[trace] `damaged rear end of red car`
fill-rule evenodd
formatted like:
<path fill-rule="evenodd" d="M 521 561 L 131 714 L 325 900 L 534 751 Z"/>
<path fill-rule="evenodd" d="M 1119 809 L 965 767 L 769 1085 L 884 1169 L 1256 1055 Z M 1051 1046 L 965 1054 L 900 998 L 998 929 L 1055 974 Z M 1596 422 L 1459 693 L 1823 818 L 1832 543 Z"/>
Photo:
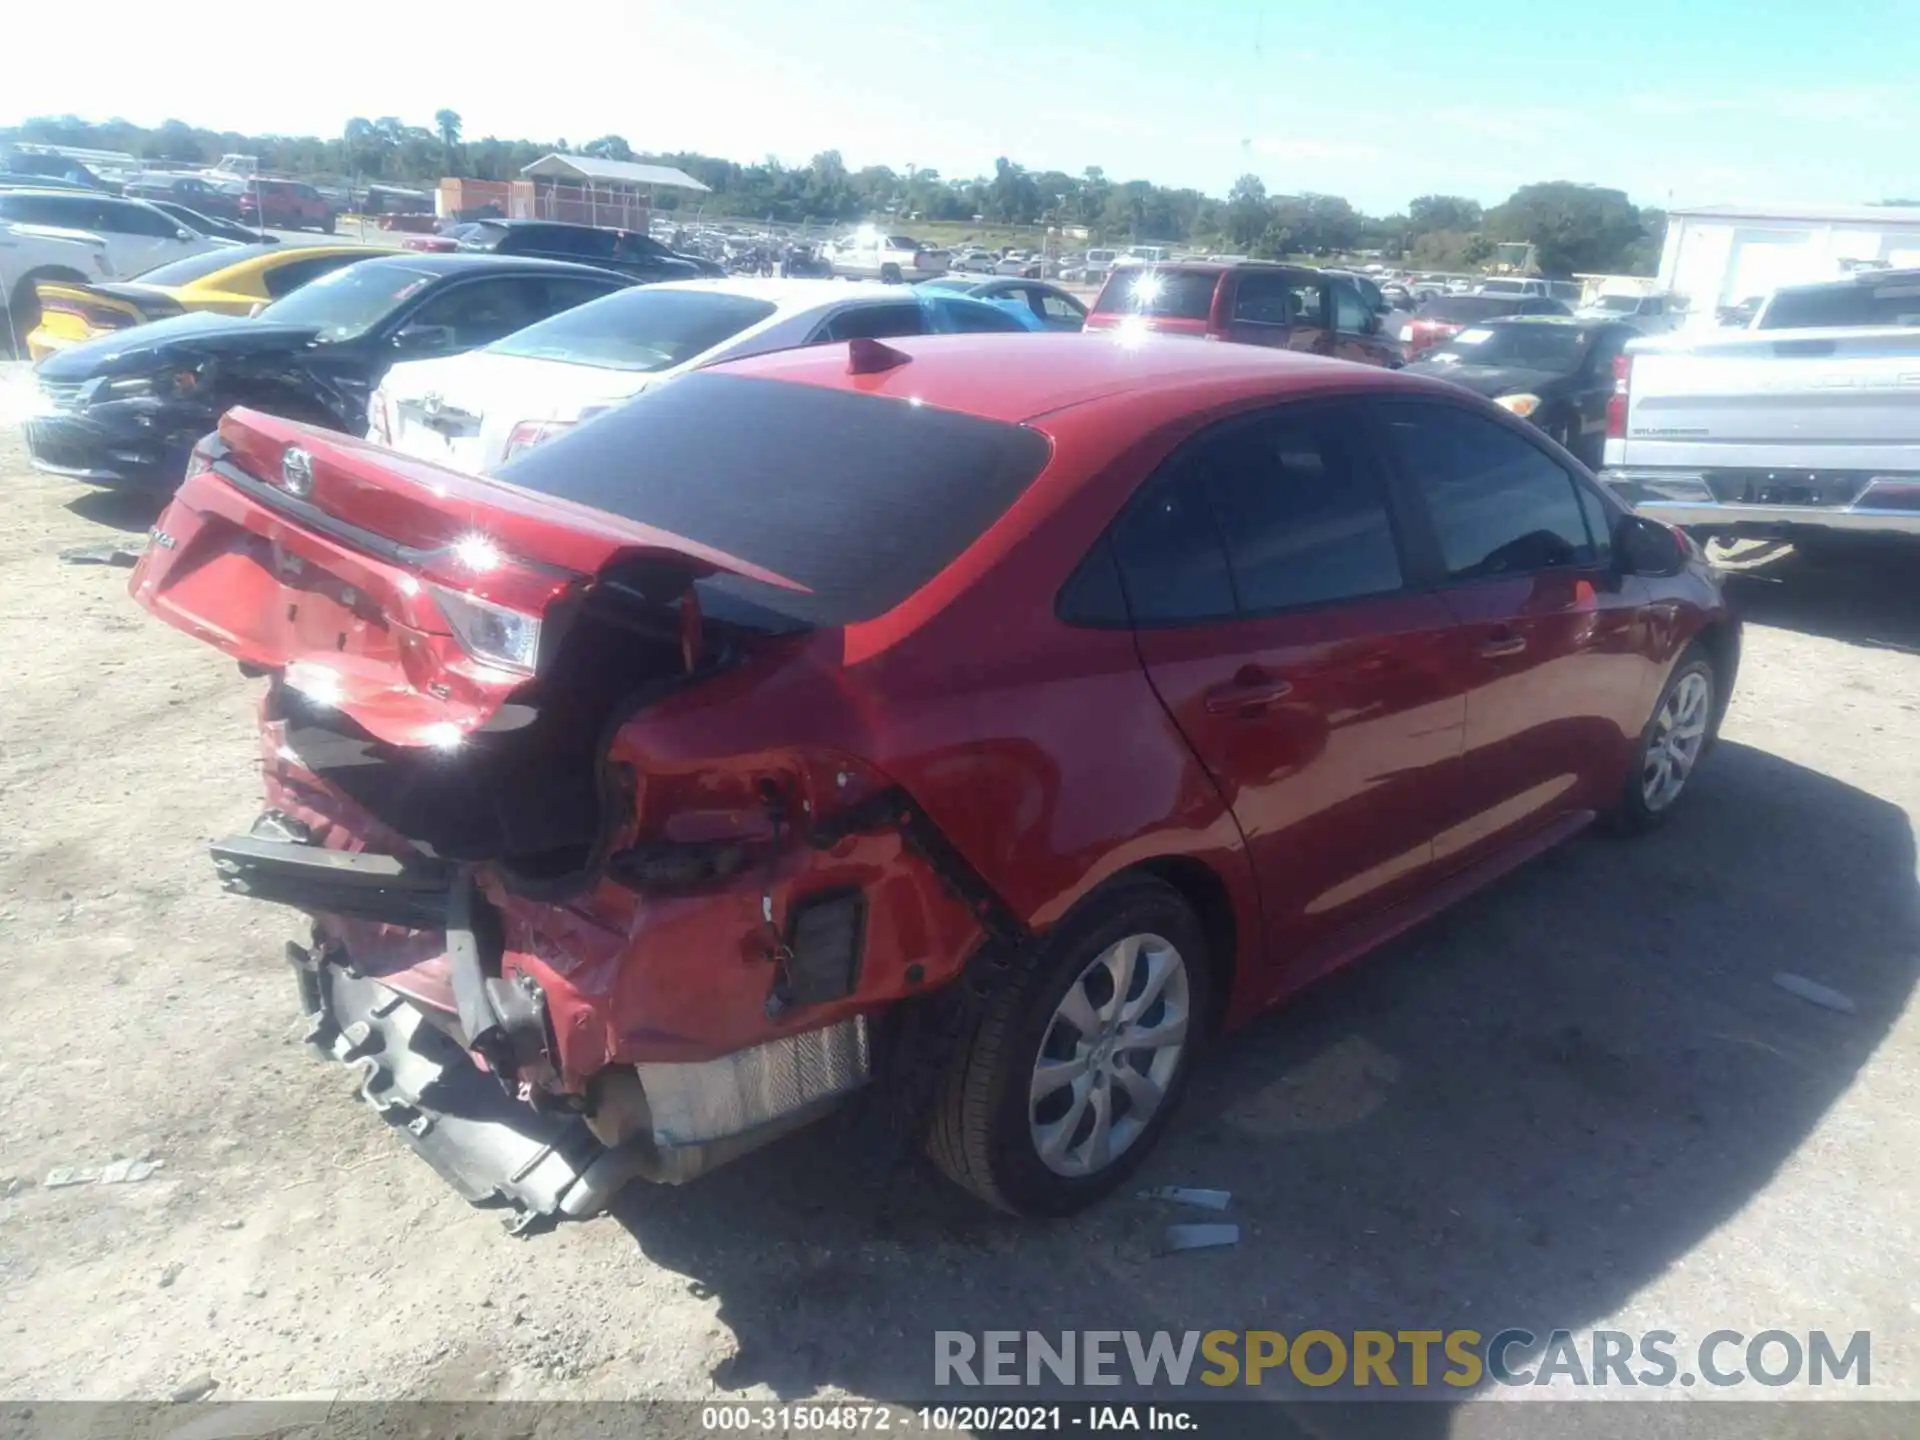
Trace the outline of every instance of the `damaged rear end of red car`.
<path fill-rule="evenodd" d="M 131 582 L 139 603 L 267 680 L 260 712 L 265 808 L 250 832 L 212 846 L 226 889 L 308 913 L 311 933 L 288 947 L 314 1046 L 360 1071 L 361 1090 L 468 1199 L 505 1198 L 527 1218 L 595 1213 L 632 1177 L 678 1183 L 837 1107 L 875 1077 L 889 1008 L 948 984 L 996 931 L 1020 930 L 986 883 L 871 761 L 875 706 L 845 679 L 838 627 L 889 603 L 880 579 L 827 553 L 804 580 L 762 561 L 795 526 L 727 493 L 751 440 L 714 423 L 700 376 L 652 395 L 644 435 L 597 422 L 485 480 L 252 411 L 233 410 L 201 445 Z M 765 427 L 819 438 L 776 440 L 799 470 L 843 464 L 842 417 L 799 412 L 873 400 L 784 384 Z M 980 469 L 982 446 L 1017 487 L 1046 464 L 1040 436 L 955 415 L 957 463 Z M 636 471 L 656 477 L 644 517 L 626 505 Z"/>

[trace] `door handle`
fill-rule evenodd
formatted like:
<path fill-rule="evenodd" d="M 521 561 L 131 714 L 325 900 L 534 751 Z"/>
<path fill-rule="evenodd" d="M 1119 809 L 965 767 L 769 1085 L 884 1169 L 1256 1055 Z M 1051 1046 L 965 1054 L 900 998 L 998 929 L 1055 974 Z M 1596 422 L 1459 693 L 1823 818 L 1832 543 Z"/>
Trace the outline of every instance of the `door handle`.
<path fill-rule="evenodd" d="M 1238 673 L 1231 682 L 1215 687 L 1206 693 L 1204 703 L 1207 714 L 1234 715 L 1250 718 L 1273 706 L 1290 694 L 1293 687 L 1289 682 L 1269 676 L 1250 667 Z"/>
<path fill-rule="evenodd" d="M 1479 654 L 1484 658 L 1500 658 L 1518 655 L 1526 650 L 1527 642 L 1524 637 L 1503 629 L 1497 632 L 1479 647 Z"/>

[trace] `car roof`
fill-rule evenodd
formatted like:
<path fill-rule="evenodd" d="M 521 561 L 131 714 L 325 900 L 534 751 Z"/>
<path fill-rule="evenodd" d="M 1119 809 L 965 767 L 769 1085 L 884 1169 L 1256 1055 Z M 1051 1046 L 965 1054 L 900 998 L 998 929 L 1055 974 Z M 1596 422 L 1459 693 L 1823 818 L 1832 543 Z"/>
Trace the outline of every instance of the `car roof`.
<path fill-rule="evenodd" d="M 1538 327 L 1555 327 L 1577 329 L 1594 329 L 1620 325 L 1624 322 L 1602 317 L 1582 317 L 1573 315 L 1539 314 L 1491 316 L 1481 323 L 1486 327 L 1515 326 Z"/>
<path fill-rule="evenodd" d="M 488 253 L 454 252 L 404 251 L 386 254 L 368 263 L 392 263 L 435 275 L 454 274 L 461 272 L 514 271 L 576 275 L 619 280 L 623 283 L 632 283 L 631 278 L 607 268 L 571 262 L 524 256 L 499 256 Z"/>
<path fill-rule="evenodd" d="M 1876 285 L 1887 283 L 1909 284 L 1920 283 L 1920 268 L 1859 269 L 1849 275 L 1825 281 L 1803 283 L 1778 287 L 1775 293 L 1801 293 L 1840 289 L 1851 286 Z"/>
<path fill-rule="evenodd" d="M 1433 394 L 1433 386 L 1384 369 L 1258 346 L 1200 344 L 1188 337 L 1151 335 L 1091 335 L 1036 332 L 1018 335 L 975 334 L 889 338 L 883 345 L 910 357 L 908 363 L 872 373 L 849 375 L 849 347 L 831 343 L 724 362 L 710 371 L 893 396 L 1014 423 L 1114 395 L 1125 395 L 1129 405 L 1147 398 L 1214 386 L 1225 392 L 1242 386 L 1278 394 L 1334 389 L 1404 389 Z"/>
<path fill-rule="evenodd" d="M 645 288 L 655 291 L 679 291 L 733 295 L 764 300 L 786 309 L 805 309 L 839 300 L 862 297 L 911 300 L 914 292 L 911 288 L 877 281 L 850 282 L 817 278 L 797 278 L 729 276 L 659 282 Z"/>

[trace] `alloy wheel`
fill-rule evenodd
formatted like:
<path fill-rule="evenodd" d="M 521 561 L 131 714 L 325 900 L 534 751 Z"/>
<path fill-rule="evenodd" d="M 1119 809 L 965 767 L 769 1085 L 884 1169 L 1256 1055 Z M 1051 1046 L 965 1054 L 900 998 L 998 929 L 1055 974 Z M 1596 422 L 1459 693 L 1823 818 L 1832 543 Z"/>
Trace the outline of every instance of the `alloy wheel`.
<path fill-rule="evenodd" d="M 1030 1134 L 1038 1156 L 1051 1172 L 1065 1176 L 1086 1176 L 1103 1170 L 1139 1140 L 1171 1087 L 1189 1038 L 1190 988 L 1186 962 L 1178 950 L 1160 935 L 1142 933 L 1125 937 L 1100 952 L 1068 986 L 1043 1035 L 1031 1077 L 1029 1104 Z"/>
<path fill-rule="evenodd" d="M 1668 807 L 1678 798 L 1704 746 L 1711 710 L 1711 686 L 1706 672 L 1697 669 L 1683 676 L 1664 699 L 1645 753 L 1642 775 L 1642 797 L 1649 812 L 1659 813 Z"/>

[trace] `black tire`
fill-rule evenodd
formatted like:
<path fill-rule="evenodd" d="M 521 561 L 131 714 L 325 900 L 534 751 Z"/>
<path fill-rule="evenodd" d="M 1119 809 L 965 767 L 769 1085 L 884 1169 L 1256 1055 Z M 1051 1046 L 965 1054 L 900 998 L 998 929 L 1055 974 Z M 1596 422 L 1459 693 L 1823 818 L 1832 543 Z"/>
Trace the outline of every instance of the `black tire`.
<path fill-rule="evenodd" d="M 337 219 L 336 215 L 328 214 L 318 228 L 320 232 L 329 235 L 335 234 L 337 229 Z"/>
<path fill-rule="evenodd" d="M 1152 1148 L 1180 1102 L 1209 1012 L 1211 974 L 1204 932 L 1192 909 L 1175 889 L 1143 875 L 1116 883 L 1092 895 L 1043 942 L 1037 955 L 985 1001 L 969 1032 L 962 1036 L 935 1103 L 927 1140 L 928 1155 L 955 1181 L 991 1205 L 1020 1216 L 1059 1216 L 1079 1211 L 1120 1185 Z M 1162 937 L 1179 954 L 1186 976 L 1188 1031 L 1160 1104 L 1129 1144 L 1103 1168 L 1076 1177 L 1057 1173 L 1041 1159 L 1033 1137 L 1030 1092 L 1034 1070 L 1062 1000 L 1098 957 L 1121 939 L 1140 934 Z"/>
<path fill-rule="evenodd" d="M 1686 800 L 1699 765 L 1713 747 L 1724 705 L 1720 678 L 1706 649 L 1696 641 L 1681 655 L 1655 703 L 1635 749 L 1630 767 L 1614 807 L 1602 816 L 1603 825 L 1615 834 L 1629 835 L 1644 833 L 1664 824 L 1676 806 Z M 1707 684 L 1705 733 L 1678 791 L 1660 805 L 1651 803 L 1645 791 L 1650 751 L 1660 737 L 1662 715 L 1670 699 L 1690 675 L 1704 674 Z"/>
<path fill-rule="evenodd" d="M 903 279 L 903 274 L 898 264 L 888 263 L 881 267 L 880 278 L 884 283 L 893 284 L 901 283 Z"/>

